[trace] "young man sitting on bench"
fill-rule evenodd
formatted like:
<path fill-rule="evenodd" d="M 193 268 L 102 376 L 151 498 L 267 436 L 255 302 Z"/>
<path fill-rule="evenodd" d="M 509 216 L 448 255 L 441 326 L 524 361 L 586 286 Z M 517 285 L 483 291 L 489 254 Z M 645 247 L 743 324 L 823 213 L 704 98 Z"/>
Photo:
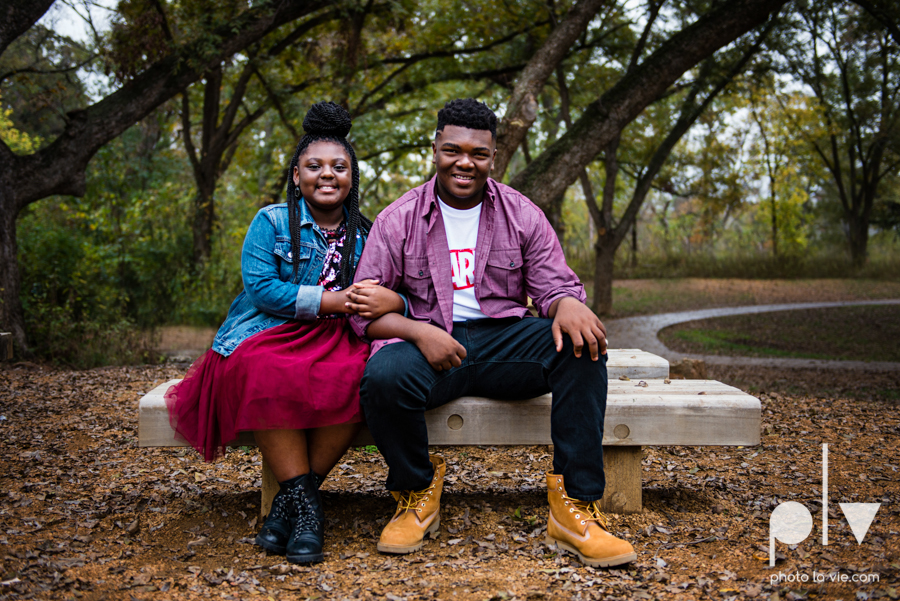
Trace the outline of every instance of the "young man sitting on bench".
<path fill-rule="evenodd" d="M 611 535 L 598 508 L 605 486 L 601 443 L 607 392 L 605 327 L 586 306 L 583 286 L 565 261 L 559 241 L 542 211 L 523 195 L 489 177 L 496 151 L 496 115 L 484 104 L 468 98 L 448 102 L 439 113 L 432 154 L 437 176 L 391 203 L 376 219 L 356 273 L 356 280 L 371 278 L 408 297 L 408 318 L 393 312 L 371 321 L 356 315 L 350 318 L 357 333 L 374 342 L 361 387 L 361 404 L 369 429 L 389 467 L 387 486 L 398 501 L 397 510 L 381 534 L 378 550 L 387 553 L 410 553 L 422 547 L 425 535 L 438 532 L 440 500 L 445 466 L 442 458 L 429 456 L 425 411 L 466 395 L 515 400 L 552 392 L 551 435 L 554 446 L 553 472 L 546 474 L 550 506 L 547 540 L 577 555 L 588 566 L 614 566 L 637 559 L 632 545 Z M 529 316 L 525 298 L 530 297 L 541 317 Z"/>

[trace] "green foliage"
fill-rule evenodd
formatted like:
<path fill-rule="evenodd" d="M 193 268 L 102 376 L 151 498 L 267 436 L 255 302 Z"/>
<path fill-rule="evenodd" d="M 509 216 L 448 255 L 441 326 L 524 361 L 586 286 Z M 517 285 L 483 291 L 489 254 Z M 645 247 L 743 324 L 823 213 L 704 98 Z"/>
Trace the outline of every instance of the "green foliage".
<path fill-rule="evenodd" d="M 832 278 L 860 278 L 889 281 L 900 281 L 900 259 L 896 253 L 886 254 L 874 254 L 863 268 L 855 267 L 848 255 L 821 253 L 775 258 L 766 252 L 696 252 L 692 253 L 671 253 L 665 256 L 643 253 L 639 265 L 633 267 L 627 263 L 627 257 L 620 257 L 616 267 L 616 277 L 623 279 L 703 277 L 708 278 L 777 279 Z"/>
<path fill-rule="evenodd" d="M 11 117 L 17 129 L 37 144 L 22 146 L 15 152 L 28 155 L 38 149 L 41 141 L 50 141 L 60 134 L 65 124 L 65 114 L 84 106 L 86 85 L 80 78 L 79 67 L 89 71 L 86 65 L 91 59 L 91 53 L 80 44 L 41 25 L 36 25 L 14 41 L 0 57 L 0 71 L 3 90 L 0 111 L 7 119 Z"/>
<path fill-rule="evenodd" d="M 20 265 L 22 269 L 22 295 L 28 332 L 36 354 L 77 367 L 92 367 L 97 365 L 144 362 L 154 358 L 141 331 L 125 311 L 127 301 L 122 290 L 110 276 L 110 264 L 101 254 L 103 249 L 91 245 L 83 232 L 67 226 L 66 222 L 47 219 L 42 215 L 31 213 L 20 220 Z"/>
<path fill-rule="evenodd" d="M 173 320 L 182 323 L 218 326 L 240 288 L 239 245 L 228 245 L 228 235 L 221 238 L 222 250 L 214 260 L 199 268 L 191 263 L 191 237 L 186 215 L 192 196 L 190 177 L 173 151 L 165 124 L 171 116 L 162 111 L 142 122 L 99 152 L 89 170 L 88 191 L 84 198 L 58 197 L 29 206 L 19 218 L 18 232 L 23 304 L 28 332 L 39 355 L 79 367 L 153 360 L 152 339 L 144 333 Z M 230 238 L 243 240 L 243 230 Z M 250 220 L 242 219 L 244 231 Z"/>
<path fill-rule="evenodd" d="M 8 146 L 15 154 L 28 154 L 34 152 L 40 146 L 42 141 L 39 136 L 33 136 L 16 129 L 10 117 L 13 112 L 13 108 L 5 109 L 2 108 L 2 96 L 0 96 L 0 140 Z"/>

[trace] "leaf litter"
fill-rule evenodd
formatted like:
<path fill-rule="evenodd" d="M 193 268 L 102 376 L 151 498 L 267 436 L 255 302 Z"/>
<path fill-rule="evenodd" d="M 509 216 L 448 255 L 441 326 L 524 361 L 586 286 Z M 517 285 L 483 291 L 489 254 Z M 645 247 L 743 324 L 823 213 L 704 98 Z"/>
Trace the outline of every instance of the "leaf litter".
<path fill-rule="evenodd" d="M 710 367 L 710 376 L 751 391 L 763 401 L 762 445 L 755 447 L 645 447 L 643 457 L 643 513 L 610 516 L 613 531 L 636 545 L 638 562 L 612 569 L 591 569 L 543 542 L 547 517 L 544 475 L 552 467 L 549 447 L 439 447 L 448 465 L 440 535 L 415 554 L 389 557 L 376 552 L 377 537 L 395 507 L 382 485 L 387 470 L 379 454 L 364 448 L 350 450 L 323 485 L 326 516 L 325 562 L 314 567 L 293 565 L 252 545 L 258 524 L 261 459 L 256 448 L 234 449 L 216 464 L 205 464 L 191 448 L 137 448 L 137 403 L 144 392 L 182 373 L 174 367 L 133 367 L 70 371 L 31 366 L 0 366 L 0 557 L 0 599 L 440 599 L 455 597 L 462 599 L 813 599 L 896 598 L 900 579 L 900 458 L 896 390 L 900 389 L 897 375 Z M 819 517 L 809 539 L 791 548 L 778 542 L 776 568 L 768 569 L 768 518 L 775 506 L 790 499 L 806 505 L 814 516 L 821 516 L 821 443 L 829 443 L 829 546 L 822 546 Z M 857 544 L 838 506 L 842 501 L 883 503 L 862 544 Z M 775 574 L 878 574 L 878 582 L 771 583 Z"/>

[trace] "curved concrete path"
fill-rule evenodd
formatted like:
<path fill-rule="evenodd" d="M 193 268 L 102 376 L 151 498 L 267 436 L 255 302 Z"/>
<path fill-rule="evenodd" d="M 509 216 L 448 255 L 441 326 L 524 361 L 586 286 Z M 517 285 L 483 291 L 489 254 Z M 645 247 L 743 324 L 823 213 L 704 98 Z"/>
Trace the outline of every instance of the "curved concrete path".
<path fill-rule="evenodd" d="M 688 354 L 678 353 L 669 349 L 658 339 L 658 332 L 669 326 L 685 322 L 733 315 L 779 311 L 867 305 L 900 305 L 900 299 L 885 300 L 781 304 L 718 308 L 617 319 L 605 321 L 610 341 L 610 348 L 637 348 L 663 357 L 671 362 L 682 358 L 699 359 L 709 364 L 772 367 L 835 369 L 855 369 L 871 371 L 900 371 L 900 363 L 784 358 L 759 358 Z"/>

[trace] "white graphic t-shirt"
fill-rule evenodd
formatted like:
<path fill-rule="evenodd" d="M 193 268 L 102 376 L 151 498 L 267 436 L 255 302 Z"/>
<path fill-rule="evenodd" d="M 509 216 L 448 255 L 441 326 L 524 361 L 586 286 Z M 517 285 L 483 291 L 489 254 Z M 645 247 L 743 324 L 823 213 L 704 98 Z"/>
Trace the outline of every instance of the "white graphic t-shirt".
<path fill-rule="evenodd" d="M 450 255 L 454 295 L 453 304 L 453 321 L 461 321 L 486 318 L 475 295 L 475 261 L 478 231 L 480 219 L 481 205 L 465 210 L 455 209 L 438 199 L 445 227 Z"/>

